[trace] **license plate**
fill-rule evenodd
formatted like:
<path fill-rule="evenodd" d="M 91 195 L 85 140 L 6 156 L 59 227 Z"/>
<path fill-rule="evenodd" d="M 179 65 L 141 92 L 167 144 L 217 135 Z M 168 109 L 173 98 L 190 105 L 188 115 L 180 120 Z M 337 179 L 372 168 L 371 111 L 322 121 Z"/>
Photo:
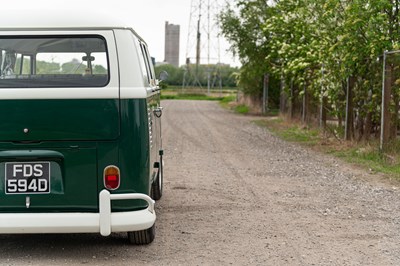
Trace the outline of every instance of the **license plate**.
<path fill-rule="evenodd" d="M 10 163 L 5 163 L 5 190 L 6 194 L 46 194 L 50 193 L 50 162 L 14 162 Z"/>

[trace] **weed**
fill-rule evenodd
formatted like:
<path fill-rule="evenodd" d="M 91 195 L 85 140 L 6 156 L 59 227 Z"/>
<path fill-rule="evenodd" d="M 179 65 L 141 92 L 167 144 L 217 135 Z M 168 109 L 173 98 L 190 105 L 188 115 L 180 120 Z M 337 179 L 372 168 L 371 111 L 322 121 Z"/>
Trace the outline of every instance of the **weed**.
<path fill-rule="evenodd" d="M 238 105 L 234 108 L 235 112 L 242 114 L 247 114 L 249 111 L 249 107 L 245 105 Z"/>

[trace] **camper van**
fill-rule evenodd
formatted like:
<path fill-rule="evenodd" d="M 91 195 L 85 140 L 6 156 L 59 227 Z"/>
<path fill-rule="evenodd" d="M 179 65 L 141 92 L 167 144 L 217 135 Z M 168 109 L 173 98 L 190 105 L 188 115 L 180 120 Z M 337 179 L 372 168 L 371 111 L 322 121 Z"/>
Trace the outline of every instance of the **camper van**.
<path fill-rule="evenodd" d="M 97 20 L 79 19 L 75 17 L 63 19 L 55 16 L 52 20 L 48 18 L 23 19 L 18 16 L 0 20 L 0 234 L 72 233 L 99 233 L 105 237 L 114 232 L 127 232 L 129 241 L 134 244 L 150 244 L 155 236 L 155 200 L 161 199 L 163 183 L 163 153 L 161 137 L 161 118 L 160 93 L 152 62 L 146 42 L 131 29 L 122 24 L 102 18 Z"/>

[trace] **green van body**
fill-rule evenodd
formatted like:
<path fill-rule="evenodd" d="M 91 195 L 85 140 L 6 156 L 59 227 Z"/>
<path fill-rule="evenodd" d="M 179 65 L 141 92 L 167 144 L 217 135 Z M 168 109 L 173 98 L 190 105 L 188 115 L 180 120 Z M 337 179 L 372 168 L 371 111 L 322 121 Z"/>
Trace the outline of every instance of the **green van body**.
<path fill-rule="evenodd" d="M 131 243 L 144 244 L 152 242 L 154 235 L 155 212 L 153 199 L 159 199 L 162 194 L 162 158 L 160 93 L 146 44 L 132 29 L 104 23 L 104 25 L 93 24 L 70 27 L 56 26 L 49 28 L 42 26 L 33 27 L 12 26 L 0 29 L 0 199 L 0 233 L 100 233 L 105 236 L 113 232 L 127 232 Z M 50 66 L 53 61 L 40 61 L 39 57 L 45 58 L 50 53 L 64 52 L 60 58 L 81 53 L 85 53 L 80 64 L 74 62 L 81 73 L 66 74 L 62 72 L 70 62 L 60 63 L 53 72 L 48 72 L 43 65 Z M 115 188 L 109 188 L 105 181 L 106 169 L 111 166 L 119 170 L 119 185 Z M 102 58 L 100 63 L 96 64 L 96 58 Z"/>

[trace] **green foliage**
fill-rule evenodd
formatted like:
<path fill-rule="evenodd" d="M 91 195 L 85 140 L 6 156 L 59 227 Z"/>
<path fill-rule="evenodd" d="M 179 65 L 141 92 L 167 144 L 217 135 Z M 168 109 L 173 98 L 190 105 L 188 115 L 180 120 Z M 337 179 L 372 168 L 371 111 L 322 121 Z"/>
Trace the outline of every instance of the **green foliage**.
<path fill-rule="evenodd" d="M 264 64 L 264 59 L 269 53 L 268 45 L 266 45 L 268 38 L 261 29 L 262 23 L 268 16 L 269 7 L 266 3 L 266 1 L 257 0 L 253 1 L 236 1 L 236 6 L 232 7 L 228 4 L 224 12 L 220 14 L 219 19 L 222 29 L 222 33 L 228 40 L 231 44 L 231 50 L 233 53 L 238 55 L 245 69 L 242 68 L 239 79 L 242 79 L 243 74 L 248 76 L 259 77 L 269 70 L 267 64 Z M 247 86 L 248 79 L 244 80 L 239 80 L 239 84 L 246 87 L 251 87 L 252 83 Z"/>
<path fill-rule="evenodd" d="M 234 108 L 235 112 L 242 114 L 246 114 L 249 113 L 249 107 L 245 105 L 239 105 Z"/>
<path fill-rule="evenodd" d="M 86 65 L 82 63 L 78 60 L 77 59 L 73 59 L 72 61 L 65 63 L 61 65 L 61 71 L 62 73 L 75 74 L 81 74 L 85 72 L 86 66 Z"/>
<path fill-rule="evenodd" d="M 230 96 L 226 96 L 222 98 L 220 102 L 223 104 L 227 104 L 231 102 L 236 101 L 236 96 L 234 95 L 228 95 Z"/>
<path fill-rule="evenodd" d="M 103 65 L 94 65 L 93 68 L 93 74 L 107 74 L 107 69 L 102 66 Z"/>
<path fill-rule="evenodd" d="M 37 61 L 36 64 L 36 73 L 39 74 L 60 73 L 61 68 L 59 63 L 42 61 Z"/>
<path fill-rule="evenodd" d="M 87 65 L 80 63 L 80 61 L 74 58 L 72 61 L 61 64 L 56 62 L 41 61 L 41 60 L 36 61 L 36 73 L 39 74 L 83 74 L 85 71 Z M 93 65 L 93 74 L 107 74 L 107 69 L 100 65 Z M 23 63 L 22 74 L 30 74 L 30 60 L 24 58 Z M 17 60 L 14 70 L 19 72 L 21 64 L 21 60 Z"/>
<path fill-rule="evenodd" d="M 351 163 L 354 163 L 363 166 L 368 169 L 372 172 L 378 172 L 388 174 L 396 178 L 400 178 L 400 166 L 396 160 L 394 161 L 390 158 L 396 158 L 398 161 L 399 154 L 394 155 L 393 157 L 389 157 L 379 152 L 379 146 L 376 142 L 373 146 L 369 145 L 365 148 L 360 146 L 351 147 L 346 149 L 339 150 L 335 149 L 332 149 L 328 152 L 331 154 L 341 158 Z"/>
<path fill-rule="evenodd" d="M 30 67 L 30 65 L 31 63 L 29 59 L 24 58 L 24 59 L 22 67 L 22 73 L 20 74 L 30 74 L 31 65 Z M 21 58 L 18 58 L 16 61 L 14 69 L 14 74 L 17 71 L 18 74 L 21 68 Z"/>
<path fill-rule="evenodd" d="M 222 35 L 231 43 L 231 51 L 235 54 L 239 56 L 242 66 L 237 76 L 238 86 L 242 88 L 245 94 L 261 96 L 263 87 L 263 78 L 264 74 L 269 73 L 271 82 L 269 88 L 271 101 L 276 105 L 279 103 L 279 96 L 280 86 L 278 82 L 280 75 L 273 71 L 272 61 L 266 58 L 271 55 L 271 48 L 269 44 L 271 38 L 271 34 L 262 30 L 264 22 L 276 12 L 275 8 L 271 7 L 266 0 L 238 1 L 233 1 L 233 5 L 227 4 L 226 9 L 219 15 L 219 19 Z"/>
<path fill-rule="evenodd" d="M 59 62 L 55 62 L 52 60 L 51 62 L 42 60 L 36 60 L 36 74 L 84 74 L 87 68 L 87 64 L 79 59 L 73 58 L 71 61 L 60 64 Z M 15 56 L 15 64 L 13 67 L 13 72 L 16 74 L 30 75 L 33 70 L 31 70 L 31 57 L 26 56 L 22 56 L 19 54 Z M 93 74 L 107 74 L 108 72 L 104 66 L 100 65 L 92 64 L 92 70 Z M 20 68 L 22 63 L 22 69 Z"/>
<path fill-rule="evenodd" d="M 196 92 L 191 92 L 183 93 L 179 92 L 176 90 L 163 90 L 161 93 L 161 99 L 164 100 L 203 100 L 214 101 L 218 101 L 223 104 L 226 104 L 230 102 L 235 100 L 237 98 L 233 95 L 229 94 L 219 94 L 218 96 L 214 95 L 208 95 L 204 93 Z"/>
<path fill-rule="evenodd" d="M 315 103 L 323 96 L 327 98 L 330 116 L 342 116 L 345 106 L 345 89 L 347 77 L 355 77 L 354 99 L 355 109 L 360 120 L 365 120 L 368 114 L 372 113 L 372 122 L 379 122 L 379 108 L 381 100 L 382 72 L 382 55 L 385 50 L 395 50 L 400 48 L 400 10 L 398 1 L 390 0 L 286 0 L 275 1 L 255 0 L 233 0 L 220 15 L 222 33 L 232 45 L 232 51 L 238 55 L 243 65 L 238 77 L 239 83 L 244 89 L 245 94 L 262 95 L 262 75 L 267 72 L 276 80 L 281 80 L 287 95 L 296 98 L 303 97 L 300 89 L 294 90 L 294 95 L 289 92 L 289 84 L 298 89 L 305 87 Z M 277 84 L 272 86 L 272 91 L 280 91 Z M 394 94 L 400 99 L 400 88 Z M 279 93 L 274 94 L 279 98 Z"/>
<path fill-rule="evenodd" d="M 263 127 L 267 127 L 270 130 L 276 135 L 287 141 L 295 142 L 299 142 L 308 145 L 315 145 L 319 139 L 319 134 L 318 130 L 301 127 L 297 125 L 293 125 L 287 126 L 282 119 L 276 118 L 277 119 L 259 120 L 252 121 L 256 124 Z"/>
<path fill-rule="evenodd" d="M 205 65 L 200 65 L 196 71 L 196 65 L 183 66 L 179 68 L 169 64 L 163 64 L 155 67 L 156 76 L 158 77 L 162 71 L 166 71 L 168 74 L 168 79 L 163 83 L 167 86 L 182 86 L 185 74 L 186 84 L 192 85 L 194 82 L 193 78 L 194 72 L 198 71 L 196 75 L 199 81 L 202 86 L 207 87 L 208 79 L 208 72 L 210 72 L 212 85 L 214 87 L 219 87 L 219 84 L 217 84 L 218 78 L 221 77 L 222 87 L 237 87 L 236 83 L 235 74 L 239 70 L 228 65 L 219 65 L 217 66 L 213 65 L 209 66 Z"/>
<path fill-rule="evenodd" d="M 183 68 L 179 68 L 169 64 L 163 64 L 155 67 L 156 77 L 159 78 L 160 74 L 162 71 L 166 71 L 168 74 L 168 80 L 162 82 L 168 87 L 168 85 L 181 86 L 182 84 L 183 76 L 184 72 Z"/>
<path fill-rule="evenodd" d="M 166 100 L 204 100 L 215 101 L 219 101 L 223 99 L 223 97 L 217 97 L 209 96 L 202 94 L 191 94 L 187 93 L 189 94 L 173 94 L 161 95 L 161 99 Z"/>
<path fill-rule="evenodd" d="M 220 106 L 226 109 L 231 109 L 230 104 L 232 102 L 236 103 L 236 95 L 230 95 L 226 96 L 219 101 Z"/>

